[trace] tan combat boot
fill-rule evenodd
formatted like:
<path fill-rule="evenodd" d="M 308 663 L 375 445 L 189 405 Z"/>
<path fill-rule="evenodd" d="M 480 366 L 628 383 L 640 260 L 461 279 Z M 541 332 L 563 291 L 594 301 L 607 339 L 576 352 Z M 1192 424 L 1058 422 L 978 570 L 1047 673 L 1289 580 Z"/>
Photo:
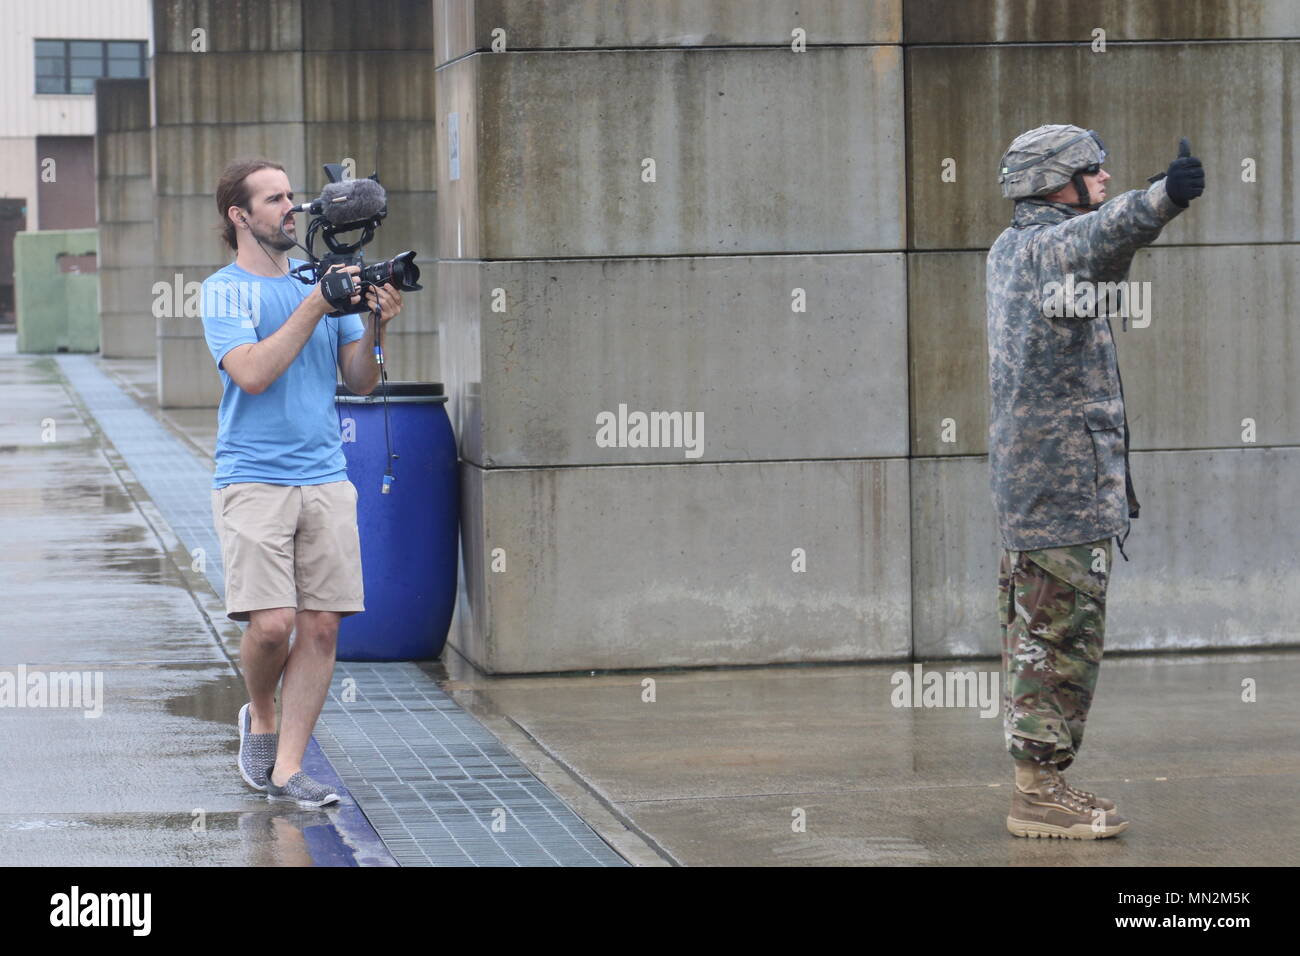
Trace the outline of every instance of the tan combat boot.
<path fill-rule="evenodd" d="M 1027 761 L 1016 761 L 1016 787 L 1006 828 L 1014 835 L 1031 838 L 1100 839 L 1116 836 L 1128 828 L 1128 822 L 1115 811 L 1092 806 L 1068 790 L 1060 773 L 1054 766 Z"/>

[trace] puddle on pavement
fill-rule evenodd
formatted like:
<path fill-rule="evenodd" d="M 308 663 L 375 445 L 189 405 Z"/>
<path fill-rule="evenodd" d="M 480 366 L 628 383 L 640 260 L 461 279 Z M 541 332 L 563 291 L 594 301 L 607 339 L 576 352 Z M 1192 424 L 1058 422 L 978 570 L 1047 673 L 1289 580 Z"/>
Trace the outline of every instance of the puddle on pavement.
<path fill-rule="evenodd" d="M 382 865 L 388 853 L 357 805 L 347 796 L 341 804 L 314 810 L 273 803 L 249 787 L 248 800 L 265 804 L 265 809 L 237 814 L 237 829 L 246 853 L 245 866 L 335 866 Z M 163 701 L 168 714 L 215 723 L 230 730 L 226 746 L 232 776 L 237 775 L 238 738 L 235 720 L 247 697 L 243 679 L 231 670 L 198 682 L 191 693 L 170 696 Z M 320 777 L 320 768 L 312 765 L 313 748 L 309 748 L 304 768 L 311 775 Z M 226 823 L 231 814 L 213 814 Z"/>
<path fill-rule="evenodd" d="M 67 815 L 44 817 L 28 815 L 12 819 L 0 819 L 0 844 L 7 865 L 169 865 L 316 866 L 359 866 L 364 862 L 335 824 L 347 810 L 312 811 L 268 803 L 267 809 L 209 814 L 196 822 L 189 814 L 121 813 L 76 817 Z"/>

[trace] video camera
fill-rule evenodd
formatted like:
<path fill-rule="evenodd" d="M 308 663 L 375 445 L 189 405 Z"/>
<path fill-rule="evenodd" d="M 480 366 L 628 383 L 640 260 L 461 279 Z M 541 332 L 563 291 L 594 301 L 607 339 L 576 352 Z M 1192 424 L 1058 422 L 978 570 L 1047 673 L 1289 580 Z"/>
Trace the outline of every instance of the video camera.
<path fill-rule="evenodd" d="M 306 212 L 314 216 L 307 229 L 305 250 L 310 260 L 292 269 L 290 274 L 304 284 L 313 285 L 321 282 L 323 295 L 335 310 L 328 315 L 339 316 L 367 311 L 366 294 L 371 287 L 389 284 L 402 291 L 418 291 L 423 287 L 418 283 L 420 272 L 414 261 L 416 253 L 410 250 L 366 267 L 360 249 L 374 239 L 375 231 L 387 215 L 386 194 L 375 173 L 365 179 L 346 179 L 343 164 L 323 164 L 328 181 L 318 199 L 294 207 L 294 212 Z M 360 267 L 360 288 L 355 287 L 348 274 L 325 274 L 335 265 Z M 319 232 L 330 251 L 319 257 L 315 254 L 314 245 Z M 338 235 L 361 230 L 361 237 L 349 243 L 340 240 Z M 353 306 L 349 299 L 360 290 L 361 300 Z"/>

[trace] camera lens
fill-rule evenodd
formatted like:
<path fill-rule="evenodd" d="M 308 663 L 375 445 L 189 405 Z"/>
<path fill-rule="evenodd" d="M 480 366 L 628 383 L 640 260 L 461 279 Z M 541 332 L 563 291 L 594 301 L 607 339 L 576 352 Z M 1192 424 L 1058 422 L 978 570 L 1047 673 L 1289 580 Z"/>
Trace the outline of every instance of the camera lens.
<path fill-rule="evenodd" d="M 423 288 L 419 284 L 420 270 L 414 262 L 415 251 L 406 251 L 394 257 L 386 264 L 391 277 L 392 285 L 403 291 L 416 291 Z"/>

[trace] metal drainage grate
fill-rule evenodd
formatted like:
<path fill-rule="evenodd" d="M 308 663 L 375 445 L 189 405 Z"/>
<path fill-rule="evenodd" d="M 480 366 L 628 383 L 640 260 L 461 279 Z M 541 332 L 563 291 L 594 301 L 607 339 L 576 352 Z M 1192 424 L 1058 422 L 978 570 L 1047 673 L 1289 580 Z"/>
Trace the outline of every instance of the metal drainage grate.
<path fill-rule="evenodd" d="M 413 663 L 340 663 L 315 736 L 397 860 L 404 865 L 503 865 L 618 866 L 626 863 L 473 717 L 465 712 Z M 355 681 L 355 702 L 342 701 L 344 680 Z"/>

